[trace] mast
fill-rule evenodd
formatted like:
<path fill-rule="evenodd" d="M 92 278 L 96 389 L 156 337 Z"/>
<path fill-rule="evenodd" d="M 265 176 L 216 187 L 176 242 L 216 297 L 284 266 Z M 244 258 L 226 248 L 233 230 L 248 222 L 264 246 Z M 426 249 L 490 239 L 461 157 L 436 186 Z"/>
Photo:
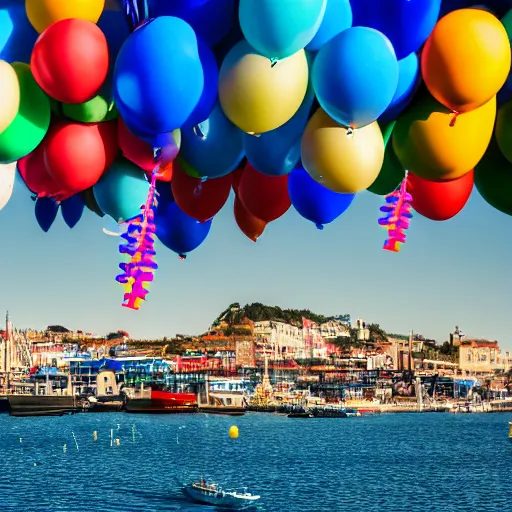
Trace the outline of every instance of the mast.
<path fill-rule="evenodd" d="M 5 377 L 6 391 L 9 392 L 10 382 L 11 350 L 11 328 L 10 315 L 8 311 L 6 313 L 6 329 L 5 338 L 4 351 Z"/>
<path fill-rule="evenodd" d="M 408 370 L 412 372 L 413 370 L 413 363 L 412 350 L 413 330 L 410 330 L 410 333 L 408 347 Z"/>

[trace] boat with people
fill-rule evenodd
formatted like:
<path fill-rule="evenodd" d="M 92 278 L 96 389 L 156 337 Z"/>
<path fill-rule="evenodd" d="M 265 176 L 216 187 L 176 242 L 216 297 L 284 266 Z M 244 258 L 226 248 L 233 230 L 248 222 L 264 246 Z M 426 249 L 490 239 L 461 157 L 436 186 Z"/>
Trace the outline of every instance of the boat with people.
<path fill-rule="evenodd" d="M 211 482 L 207 482 L 203 477 L 199 481 L 185 485 L 182 490 L 185 496 L 192 501 L 196 503 L 211 505 L 227 509 L 236 510 L 242 510 L 254 505 L 260 498 L 260 496 L 251 494 L 245 490 L 242 492 L 223 490 L 218 484 Z"/>

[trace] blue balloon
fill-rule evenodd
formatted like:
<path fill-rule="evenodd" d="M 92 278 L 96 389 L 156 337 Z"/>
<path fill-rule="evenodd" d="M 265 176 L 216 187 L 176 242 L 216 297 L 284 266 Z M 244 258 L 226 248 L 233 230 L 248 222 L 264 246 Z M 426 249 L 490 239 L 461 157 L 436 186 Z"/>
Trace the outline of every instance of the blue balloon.
<path fill-rule="evenodd" d="M 349 0 L 327 0 L 326 10 L 321 23 L 320 27 L 311 42 L 306 46 L 306 50 L 311 51 L 318 51 L 320 48 L 334 37 L 344 30 L 351 27 L 353 18 L 352 13 L 352 9 Z"/>
<path fill-rule="evenodd" d="M 175 202 L 171 202 L 164 211 L 155 213 L 156 236 L 168 248 L 181 256 L 183 256 L 199 247 L 207 237 L 211 228 L 212 220 L 202 223 L 199 222 L 183 212 Z"/>
<path fill-rule="evenodd" d="M 410 54 L 419 50 L 432 31 L 439 17 L 441 0 L 351 0 L 353 16 L 353 25 L 374 28 L 387 36 L 393 45 L 398 60 L 405 58 Z"/>
<path fill-rule="evenodd" d="M 62 216 L 65 222 L 71 229 L 76 226 L 82 217 L 85 205 L 81 196 L 77 194 L 61 202 L 61 210 Z"/>
<path fill-rule="evenodd" d="M 180 156 L 203 177 L 210 178 L 216 178 L 227 175 L 236 168 L 244 156 L 243 141 L 243 132 L 226 118 L 219 104 L 217 104 L 208 119 L 194 128 L 184 128 L 181 133 L 182 138 L 181 143 Z"/>
<path fill-rule="evenodd" d="M 245 155 L 252 166 L 261 173 L 273 176 L 278 176 L 290 173 L 297 165 L 300 159 L 301 145 L 301 139 L 309 118 L 311 108 L 313 104 L 314 96 L 312 89 L 310 89 L 297 113 L 284 125 L 274 130 L 264 133 L 257 137 L 244 133 L 243 138 Z"/>
<path fill-rule="evenodd" d="M 35 204 L 35 216 L 38 223 L 41 228 L 44 232 L 48 232 L 54 222 L 56 218 L 58 213 L 59 205 L 54 199 L 47 197 L 41 197 L 43 198 L 38 198 Z"/>
<path fill-rule="evenodd" d="M 218 67 L 220 68 L 226 56 L 233 47 L 240 41 L 244 38 L 238 19 L 236 16 L 236 20 L 227 36 L 224 38 L 216 45 L 212 48 L 217 62 Z"/>
<path fill-rule="evenodd" d="M 301 216 L 314 223 L 318 229 L 323 229 L 323 225 L 330 223 L 336 219 L 348 209 L 356 194 L 342 194 L 331 191 L 312 179 L 309 174 L 302 168 L 297 168 L 290 173 L 288 184 L 289 193 L 292 204 Z"/>
<path fill-rule="evenodd" d="M 184 124 L 196 108 L 202 95 L 204 84 L 204 74 L 199 56 L 197 38 L 192 28 L 182 19 L 171 17 L 161 17 L 150 21 L 133 32 L 125 42 L 120 51 L 114 68 L 114 96 L 117 108 L 126 124 L 135 133 L 147 133 L 156 135 L 171 132 Z"/>
<path fill-rule="evenodd" d="M 386 36 L 374 29 L 363 27 L 353 27 L 342 32 L 322 47 L 315 58 L 312 73 L 312 83 L 318 100 L 322 108 L 338 123 L 355 128 L 362 127 L 376 120 L 390 104 L 397 89 L 399 72 L 397 59 L 391 44 Z"/>
<path fill-rule="evenodd" d="M 234 0 L 149 0 L 149 11 L 151 17 L 166 16 L 175 16 L 184 20 L 192 26 L 196 33 L 204 39 L 208 46 L 213 46 L 227 36 L 236 19 L 236 8 L 237 2 Z"/>
<path fill-rule="evenodd" d="M 107 40 L 109 52 L 109 69 L 107 77 L 99 93 L 103 97 L 110 103 L 113 99 L 113 88 L 114 66 L 118 55 L 123 44 L 130 34 L 123 11 L 119 10 L 109 10 L 105 8 L 97 24 L 104 34 Z"/>
<path fill-rule="evenodd" d="M 161 181 L 156 181 L 156 193 L 157 205 L 156 212 L 164 212 L 170 203 L 174 202 L 174 199 L 171 187 L 169 183 Z"/>
<path fill-rule="evenodd" d="M 419 56 L 415 53 L 413 53 L 398 62 L 399 70 L 399 77 L 397 89 L 391 103 L 384 113 L 379 117 L 379 121 L 387 122 L 396 119 L 403 110 L 408 106 L 422 81 Z"/>
<path fill-rule="evenodd" d="M 198 46 L 199 56 L 203 70 L 204 78 L 204 88 L 200 99 L 196 107 L 184 126 L 192 127 L 206 120 L 211 113 L 217 101 L 218 91 L 219 69 L 214 54 L 202 39 L 198 36 Z"/>
<path fill-rule="evenodd" d="M 306 47 L 310 43 L 320 27 L 326 8 L 327 0 L 244 0 L 240 2 L 239 11 L 240 26 L 247 41 L 257 51 L 271 59 L 283 59 Z"/>
<path fill-rule="evenodd" d="M 99 207 L 104 213 L 109 215 L 117 222 L 128 221 L 141 213 L 141 208 L 146 202 L 149 189 L 149 184 L 143 171 L 134 164 L 123 158 L 118 158 L 110 168 L 93 187 L 93 192 Z"/>
<path fill-rule="evenodd" d="M 19 62 L 30 63 L 32 50 L 39 35 L 30 23 L 27 17 L 25 7 L 25 2 L 18 0 L 3 0 L 0 4 L 0 59 L 10 63 L 15 62 Z"/>

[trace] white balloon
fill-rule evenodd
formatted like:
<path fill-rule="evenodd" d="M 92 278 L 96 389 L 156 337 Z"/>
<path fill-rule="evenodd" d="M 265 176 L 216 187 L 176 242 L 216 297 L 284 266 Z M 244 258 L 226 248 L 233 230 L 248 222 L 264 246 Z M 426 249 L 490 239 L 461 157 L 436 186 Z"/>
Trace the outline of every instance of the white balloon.
<path fill-rule="evenodd" d="M 16 166 L 16 162 L 12 163 L 6 164 L 0 164 L 0 211 L 4 208 L 12 196 L 15 178 Z"/>

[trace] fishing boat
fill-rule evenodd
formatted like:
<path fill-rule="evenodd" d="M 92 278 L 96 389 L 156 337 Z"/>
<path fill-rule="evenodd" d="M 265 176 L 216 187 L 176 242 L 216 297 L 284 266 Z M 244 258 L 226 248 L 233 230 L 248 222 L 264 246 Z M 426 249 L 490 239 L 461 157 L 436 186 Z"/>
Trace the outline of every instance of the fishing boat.
<path fill-rule="evenodd" d="M 184 486 L 182 490 L 185 496 L 192 501 L 198 503 L 217 506 L 223 508 L 234 510 L 242 510 L 255 504 L 260 498 L 260 496 L 245 492 L 241 493 L 236 491 L 227 491 L 222 489 L 218 484 L 212 483 L 207 483 L 202 477 L 199 482 L 195 482 Z"/>
<path fill-rule="evenodd" d="M 134 389 L 124 388 L 125 398 L 125 410 L 130 413 L 194 413 L 198 411 L 197 396 L 193 393 L 179 392 L 175 393 L 167 390 L 162 386 L 153 385 L 149 387 L 140 386 L 142 387 Z"/>

